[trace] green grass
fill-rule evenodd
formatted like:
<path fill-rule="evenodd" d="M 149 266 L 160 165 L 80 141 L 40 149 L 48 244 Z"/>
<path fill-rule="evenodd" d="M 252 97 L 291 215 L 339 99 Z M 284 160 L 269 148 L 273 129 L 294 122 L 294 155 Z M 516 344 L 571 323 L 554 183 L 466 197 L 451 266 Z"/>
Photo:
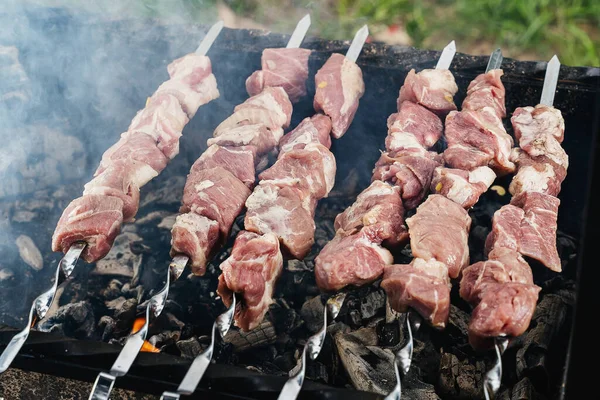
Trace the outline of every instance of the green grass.
<path fill-rule="evenodd" d="M 513 55 L 528 54 L 548 60 L 552 54 L 557 53 L 562 62 L 569 65 L 600 65 L 600 0 L 467 0 L 447 1 L 383 0 L 376 2 L 365 0 L 340 0 L 337 5 L 339 15 L 345 18 L 366 18 L 371 21 L 387 25 L 400 23 L 405 26 L 408 33 L 416 46 L 442 47 L 450 37 L 456 38 L 460 45 L 472 46 L 485 42 L 508 49 Z"/>

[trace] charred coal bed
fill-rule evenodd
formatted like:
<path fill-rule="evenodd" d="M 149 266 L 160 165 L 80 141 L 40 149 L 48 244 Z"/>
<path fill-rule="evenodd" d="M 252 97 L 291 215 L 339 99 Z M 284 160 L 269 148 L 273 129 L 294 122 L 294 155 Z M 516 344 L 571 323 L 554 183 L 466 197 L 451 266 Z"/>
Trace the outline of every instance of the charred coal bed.
<path fill-rule="evenodd" d="M 24 323 L 32 299 L 48 286 L 60 256 L 50 252 L 50 235 L 63 208 L 78 195 L 105 148 L 112 144 L 145 99 L 164 78 L 167 62 L 193 49 L 203 33 L 203 27 L 123 22 L 90 23 L 84 16 L 75 17 L 60 10 L 35 10 L 9 22 L 9 16 L 0 17 L 19 29 L 31 29 L 48 40 L 62 43 L 62 51 L 49 58 L 48 49 L 25 41 L 12 43 L 0 38 L 13 65 L 18 62 L 24 77 L 20 87 L 9 87 L 1 99 L 13 113 L 28 115 L 14 127 L 31 139 L 23 156 L 1 166 L 0 175 L 12 178 L 0 182 L 0 326 L 0 344 L 5 344 Z M 167 266 L 170 233 L 189 166 L 202 150 L 211 130 L 245 98 L 244 79 L 259 66 L 261 49 L 282 46 L 285 37 L 263 32 L 224 30 L 210 54 L 222 97 L 202 109 L 184 133 L 182 152 L 162 175 L 143 188 L 137 222 L 125 226 L 109 256 L 92 266 L 80 263 L 71 279 L 59 287 L 59 298 L 46 318 L 38 324 L 38 331 L 52 333 L 52 344 L 73 339 L 88 345 L 70 350 L 78 363 L 95 356 L 103 343 L 122 345 L 146 307 L 149 297 L 162 287 Z M 367 90 L 350 132 L 332 148 L 338 161 L 337 187 L 318 205 L 316 244 L 305 261 L 288 260 L 267 319 L 248 335 L 234 328 L 216 348 L 216 365 L 230 365 L 281 378 L 271 390 L 276 392 L 300 355 L 304 341 L 321 327 L 324 298 L 315 284 L 313 258 L 334 234 L 333 220 L 369 182 L 371 169 L 384 143 L 386 117 L 394 111 L 396 93 L 409 69 L 431 67 L 438 53 L 367 44 L 359 62 L 363 70 Z M 573 316 L 582 214 L 587 193 L 586 172 L 593 140 L 590 128 L 599 73 L 597 69 L 564 68 L 555 105 L 563 111 L 567 127 L 564 145 L 572 161 L 561 195 L 558 244 L 564 272 L 559 276 L 534 265 L 535 282 L 543 288 L 530 330 L 511 343 L 504 357 L 505 364 L 500 399 L 556 399 L 561 384 Z M 325 347 L 317 361 L 308 363 L 307 378 L 328 385 L 384 394 L 394 388 L 393 355 L 406 341 L 402 318 L 387 309 L 385 293 L 377 284 L 351 291 L 339 317 L 329 328 Z M 455 286 L 449 324 L 443 332 L 423 327 L 416 336 L 414 367 L 404 381 L 403 399 L 462 399 L 483 398 L 482 377 L 492 361 L 491 353 L 476 354 L 466 341 L 470 307 L 460 299 Z M 227 257 L 231 244 L 212 261 L 204 277 L 185 276 L 173 284 L 165 310 L 151 328 L 144 350 L 160 352 L 164 380 L 174 384 L 182 377 L 181 369 L 164 373 L 166 360 L 192 359 L 207 346 L 214 318 L 225 308 L 215 294 L 220 262 Z M 545 64 L 506 61 L 504 65 L 508 109 L 537 104 Z M 470 212 L 473 221 L 470 240 L 471 262 L 483 260 L 483 242 L 490 230 L 492 213 L 511 199 L 490 190 Z M 94 60 L 115 71 L 109 94 L 99 83 L 68 96 L 70 81 L 82 79 Z M 485 68 L 486 58 L 458 55 L 452 67 L 463 96 L 468 82 Z M 304 45 L 315 50 L 311 60 L 311 77 L 332 51 L 342 51 L 348 43 L 307 40 Z M 295 108 L 293 125 L 310 113 L 311 102 L 307 99 Z M 120 347 L 114 346 L 96 367 L 107 370 Z M 80 50 L 82 39 L 92 55 L 73 60 L 73 52 Z M 34 357 L 52 347 L 47 344 L 25 350 Z M 399 262 L 411 260 L 409 247 L 396 257 Z M 236 222 L 232 238 L 243 226 L 243 215 Z M 142 376 L 152 373 L 134 368 L 133 373 Z M 152 366 L 151 358 L 142 356 L 141 362 Z M 114 58 L 109 52 L 123 46 Z M 108 102 L 114 96 L 119 106 Z M 497 182 L 507 189 L 509 182 Z"/>

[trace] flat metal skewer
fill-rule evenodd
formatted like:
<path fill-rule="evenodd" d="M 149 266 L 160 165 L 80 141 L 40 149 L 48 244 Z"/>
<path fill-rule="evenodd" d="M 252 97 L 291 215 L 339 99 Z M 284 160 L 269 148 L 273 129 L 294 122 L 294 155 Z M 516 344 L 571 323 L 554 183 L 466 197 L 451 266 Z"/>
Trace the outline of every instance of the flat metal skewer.
<path fill-rule="evenodd" d="M 323 312 L 323 324 L 322 328 L 308 339 L 303 349 L 302 354 L 295 369 L 290 371 L 290 375 L 278 397 L 278 400 L 292 400 L 296 399 L 302 387 L 304 381 L 307 361 L 307 355 L 311 360 L 315 360 L 318 356 L 323 346 L 325 340 L 328 324 L 328 314 L 332 321 L 337 317 L 345 300 L 346 294 L 344 291 L 336 294 L 329 298 Z M 369 35 L 368 25 L 364 25 L 356 33 L 346 54 L 346 58 L 356 62 Z"/>
<path fill-rule="evenodd" d="M 62 282 L 70 277 L 74 269 L 81 254 L 87 245 L 83 242 L 75 242 L 69 249 L 60 261 L 55 272 L 55 276 L 54 283 L 51 288 L 37 297 L 34 301 L 30 310 L 26 327 L 14 336 L 0 356 L 0 374 L 8 369 L 26 341 L 31 330 L 37 322 L 45 317 L 55 298 L 57 288 Z M 65 279 L 61 279 L 61 271 L 64 278 Z"/>
<path fill-rule="evenodd" d="M 496 359 L 494 364 L 490 370 L 485 374 L 483 386 L 485 398 L 489 400 L 493 399 L 501 384 L 502 374 L 502 355 L 508 346 L 509 340 L 507 337 L 499 337 L 494 339 L 494 346 Z M 542 92 L 540 100 L 540 104 L 548 106 L 553 106 L 553 102 L 555 94 L 561 66 L 558 56 L 554 55 L 548 63 L 545 76 Z"/>
<path fill-rule="evenodd" d="M 161 399 L 166 400 L 174 400 L 179 399 L 181 395 L 188 395 L 194 393 L 198 385 L 210 364 L 213 355 L 216 336 L 214 331 L 218 331 L 221 339 L 225 336 L 233 323 L 236 304 L 236 296 L 234 295 L 232 303 L 226 311 L 217 317 L 212 330 L 211 341 L 208 347 L 195 358 L 185 375 L 176 392 L 167 391 L 163 392 Z M 299 48 L 305 37 L 311 24 L 311 19 L 309 13 L 298 22 L 298 23 L 287 44 L 286 48 Z"/>

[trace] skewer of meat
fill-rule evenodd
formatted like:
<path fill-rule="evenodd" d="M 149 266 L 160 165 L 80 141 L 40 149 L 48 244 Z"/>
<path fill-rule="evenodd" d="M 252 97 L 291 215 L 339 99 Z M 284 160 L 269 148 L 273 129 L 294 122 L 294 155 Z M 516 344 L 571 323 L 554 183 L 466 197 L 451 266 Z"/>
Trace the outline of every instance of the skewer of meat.
<path fill-rule="evenodd" d="M 505 116 L 504 96 L 505 90 L 500 79 L 503 72 L 499 69 L 502 59 L 499 48 L 491 56 L 485 73 L 478 76 L 469 86 L 467 96 L 463 103 L 463 111 L 451 111 L 446 118 L 445 131 L 448 146 L 443 155 L 445 163 L 459 168 L 436 167 L 430 188 L 433 194 L 417 209 L 417 213 L 406 221 L 410 231 L 411 247 L 414 258 L 410 264 L 386 266 L 382 286 L 387 293 L 392 308 L 397 311 L 405 312 L 411 309 L 417 313 L 407 314 L 406 322 L 409 334 L 408 344 L 398 352 L 397 359 L 404 373 L 408 371 L 412 358 L 413 340 L 411 322 L 419 328 L 421 316 L 436 328 L 444 328 L 449 315 L 451 279 L 457 278 L 469 262 L 468 238 L 471 220 L 466 210 L 474 205 L 495 179 L 496 175 L 492 167 L 501 175 L 514 166 L 507 163 L 513 141 L 504 130 L 501 118 Z M 395 398 L 393 391 L 388 398 Z M 400 389 L 399 382 L 396 391 Z"/>
<path fill-rule="evenodd" d="M 146 107 L 137 113 L 130 126 L 118 142 L 106 151 L 92 181 L 85 185 L 83 196 L 72 201 L 64 211 L 58 223 L 52 239 L 52 250 L 66 253 L 57 266 L 53 287 L 36 298 L 29 313 L 27 326 L 14 337 L 0 356 L 0 374 L 8 368 L 26 340 L 35 321 L 43 319 L 53 302 L 57 288 L 61 280 L 61 270 L 65 280 L 70 276 L 80 256 L 90 263 L 99 260 L 108 253 L 123 223 L 133 220 L 138 208 L 140 187 L 158 175 L 166 165 L 179 151 L 179 139 L 182 129 L 195 114 L 200 106 L 219 97 L 216 80 L 212 72 L 210 59 L 205 55 L 224 26 L 221 20 L 211 27 L 195 53 L 188 54 L 172 62 L 168 67 L 170 79 L 162 84 L 147 102 Z"/>
<path fill-rule="evenodd" d="M 495 348 L 497 359 L 493 368 L 485 375 L 484 388 L 486 398 L 491 398 L 500 386 L 502 371 L 501 356 L 508 344 L 508 338 L 520 336 L 527 329 L 533 315 L 541 288 L 534 284 L 531 268 L 524 257 L 534 258 L 553 271 L 561 272 L 561 265 L 556 246 L 557 214 L 560 201 L 556 198 L 568 167 L 568 157 L 561 145 L 564 135 L 564 121 L 560 111 L 552 107 L 560 66 L 558 59 L 554 56 L 548 65 L 540 104 L 535 107 L 519 107 L 514 111 L 511 120 L 519 147 L 514 150 L 511 158 L 517 165 L 517 171 L 508 189 L 513 196 L 510 204 L 502 207 L 493 216 L 492 229 L 486 241 L 485 248 L 488 260 L 473 264 L 465 269 L 460 283 L 460 296 L 474 306 L 469 328 L 469 342 L 475 349 Z"/>
<path fill-rule="evenodd" d="M 437 142 L 442 133 L 442 124 L 438 115 L 444 115 L 455 107 L 452 98 L 457 89 L 452 76 L 447 69 L 455 52 L 454 41 L 443 51 L 442 62 L 438 63 L 439 70 L 426 70 L 418 74 L 411 71 L 400 91 L 399 112 L 389 117 L 388 124 L 389 132 L 386 142 L 387 153 L 382 156 L 375 169 L 373 183 L 360 194 L 355 204 L 336 217 L 335 226 L 337 230 L 336 237 L 324 248 L 316 259 L 315 273 L 321 290 L 339 292 L 329 298 L 323 314 L 324 323 L 321 330 L 309 338 L 296 371 L 285 386 L 297 391 L 303 380 L 307 353 L 312 360 L 317 357 L 324 342 L 328 318 L 335 319 L 345 299 L 345 292 L 339 290 L 345 286 L 366 284 L 376 280 L 383 272 L 382 264 L 393 262 L 392 254 L 384 246 L 394 250 L 398 248 L 408 239 L 403 221 L 404 210 L 403 201 L 408 202 L 410 207 L 416 205 L 428 190 L 432 171 L 439 162 L 439 154 L 427 150 Z"/>

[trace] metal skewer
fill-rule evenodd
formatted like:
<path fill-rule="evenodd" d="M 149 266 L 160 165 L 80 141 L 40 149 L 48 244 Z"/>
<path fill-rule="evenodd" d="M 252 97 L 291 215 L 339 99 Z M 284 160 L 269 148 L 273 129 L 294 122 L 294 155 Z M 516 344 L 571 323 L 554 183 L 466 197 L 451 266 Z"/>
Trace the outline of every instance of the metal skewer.
<path fill-rule="evenodd" d="M 212 330 L 211 341 L 208 347 L 194 359 L 186 374 L 175 392 L 166 391 L 162 394 L 161 399 L 166 400 L 175 400 L 179 399 L 181 395 L 188 395 L 194 393 L 197 387 L 208 367 L 213 356 L 215 340 L 215 331 L 218 331 L 221 339 L 226 335 L 233 322 L 237 298 L 234 294 L 232 303 L 226 311 L 217 317 Z M 306 14 L 297 24 L 287 44 L 286 48 L 299 48 L 311 24 L 310 14 Z"/>
<path fill-rule="evenodd" d="M 70 277 L 74 269 L 81 254 L 86 247 L 86 243 L 82 242 L 75 242 L 69 249 L 60 261 L 57 267 L 53 286 L 48 290 L 37 297 L 34 301 L 30 310 L 26 327 L 14 336 L 0 356 L 0 374 L 7 370 L 21 349 L 27 339 L 30 332 L 37 322 L 45 317 L 53 302 L 55 297 L 57 288 L 62 282 Z M 64 279 L 61 279 L 61 270 L 64 277 Z"/>
<path fill-rule="evenodd" d="M 323 312 L 323 324 L 322 328 L 308 339 L 303 349 L 302 355 L 298 362 L 297 367 L 290 372 L 290 376 L 279 395 L 278 400 L 291 400 L 296 399 L 302 387 L 304 381 L 307 359 L 307 353 L 311 360 L 315 360 L 318 356 L 321 350 L 325 340 L 328 324 L 328 314 L 332 321 L 337 317 L 345 300 L 346 294 L 344 291 L 336 294 L 329 298 Z M 365 25 L 357 31 L 346 54 L 346 58 L 356 62 L 369 35 L 368 25 Z"/>
<path fill-rule="evenodd" d="M 494 339 L 494 346 L 496 357 L 495 363 L 489 371 L 485 375 L 483 387 L 486 400 L 493 399 L 501 384 L 502 372 L 502 355 L 508 346 L 509 338 L 505 337 L 498 337 Z M 549 62 L 546 70 L 542 92 L 540 100 L 540 104 L 552 106 L 555 94 L 561 65 L 558 58 L 555 54 Z"/>

